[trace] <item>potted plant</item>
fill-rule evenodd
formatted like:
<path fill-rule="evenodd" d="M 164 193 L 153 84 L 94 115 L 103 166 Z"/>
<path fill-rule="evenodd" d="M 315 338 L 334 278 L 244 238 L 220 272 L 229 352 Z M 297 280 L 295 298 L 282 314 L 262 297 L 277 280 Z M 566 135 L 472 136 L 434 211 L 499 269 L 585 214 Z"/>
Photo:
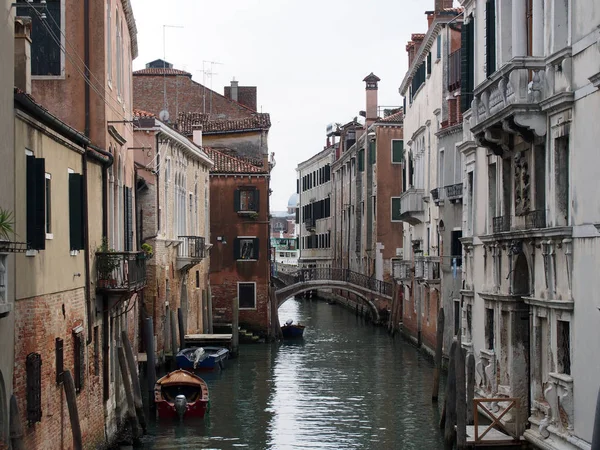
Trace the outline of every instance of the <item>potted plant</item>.
<path fill-rule="evenodd" d="M 115 288 L 117 284 L 114 272 L 116 269 L 120 267 L 120 255 L 109 255 L 116 251 L 109 247 L 107 238 L 103 237 L 101 245 L 96 249 L 96 253 L 101 253 L 101 256 L 96 258 L 97 269 L 98 277 L 97 282 L 99 288 Z"/>
<path fill-rule="evenodd" d="M 10 241 L 10 235 L 14 233 L 14 217 L 12 212 L 4 209 L 0 207 L 0 241 Z"/>
<path fill-rule="evenodd" d="M 146 243 L 143 243 L 141 247 L 142 250 L 144 254 L 144 258 L 147 259 L 148 259 L 152 258 L 153 254 L 153 248 L 150 244 Z"/>
<path fill-rule="evenodd" d="M 252 212 L 248 215 L 250 219 L 254 220 L 258 220 L 259 216 L 260 215 L 256 212 Z"/>

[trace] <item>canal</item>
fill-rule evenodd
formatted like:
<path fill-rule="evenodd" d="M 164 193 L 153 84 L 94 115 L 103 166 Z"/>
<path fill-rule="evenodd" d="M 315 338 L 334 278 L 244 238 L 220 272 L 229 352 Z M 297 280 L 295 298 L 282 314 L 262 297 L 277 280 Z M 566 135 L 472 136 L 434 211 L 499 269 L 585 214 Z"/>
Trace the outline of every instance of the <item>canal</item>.
<path fill-rule="evenodd" d="M 432 363 L 413 347 L 399 338 L 393 339 L 382 328 L 375 328 L 343 307 L 316 300 L 300 300 L 290 299 L 280 309 L 279 314 L 282 324 L 289 318 L 306 325 L 304 343 L 260 344 L 241 346 L 239 359 L 229 361 L 225 371 L 204 376 L 209 385 L 211 397 L 211 411 L 204 421 L 177 423 L 152 423 L 143 446 L 149 449 L 291 449 L 301 448 L 324 449 L 443 449 L 443 444 L 438 427 L 439 409 L 431 404 Z"/>

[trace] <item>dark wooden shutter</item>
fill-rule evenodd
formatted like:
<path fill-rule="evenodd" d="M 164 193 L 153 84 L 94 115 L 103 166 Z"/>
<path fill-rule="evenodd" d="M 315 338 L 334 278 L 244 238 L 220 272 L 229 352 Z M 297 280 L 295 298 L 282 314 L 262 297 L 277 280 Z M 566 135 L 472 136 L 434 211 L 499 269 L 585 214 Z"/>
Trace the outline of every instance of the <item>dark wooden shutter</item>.
<path fill-rule="evenodd" d="M 69 175 L 69 212 L 70 250 L 80 250 L 84 249 L 83 236 L 84 219 L 83 216 L 83 177 L 81 174 L 71 173 Z"/>
<path fill-rule="evenodd" d="M 45 227 L 46 223 L 45 218 L 45 160 L 42 158 L 36 158 L 32 156 L 27 156 L 27 238 L 28 248 L 37 250 L 41 250 L 45 249 Z"/>
<path fill-rule="evenodd" d="M 468 62 L 469 55 L 469 50 L 468 52 L 469 43 L 468 39 L 469 35 L 469 28 L 472 26 L 470 21 L 469 23 L 463 23 L 461 30 L 461 112 L 464 112 L 469 109 L 472 99 L 468 84 L 469 72 L 468 73 L 469 61 Z"/>
<path fill-rule="evenodd" d="M 427 74 L 430 75 L 432 70 L 431 68 L 432 60 L 432 55 L 430 51 L 427 56 Z"/>
<path fill-rule="evenodd" d="M 132 189 L 128 187 L 124 187 L 124 225 L 125 251 L 133 251 L 133 227 L 132 204 Z"/>
<path fill-rule="evenodd" d="M 403 159 L 404 148 L 403 147 L 403 140 L 393 140 L 392 143 L 392 162 L 395 163 L 401 163 Z"/>
<path fill-rule="evenodd" d="M 240 211 L 240 190 L 238 189 L 237 188 L 234 192 L 234 211 L 236 212 Z"/>
<path fill-rule="evenodd" d="M 295 223 L 298 224 L 299 224 L 299 208 L 296 208 L 295 211 Z"/>
<path fill-rule="evenodd" d="M 27 419 L 29 423 L 40 422 L 42 417 L 41 390 L 41 368 L 42 362 L 41 355 L 37 353 L 29 353 L 26 358 L 26 387 L 27 409 Z"/>
<path fill-rule="evenodd" d="M 369 142 L 369 162 L 371 165 L 376 164 L 376 142 L 372 140 L 372 141 Z"/>
<path fill-rule="evenodd" d="M 240 258 L 240 240 L 241 239 L 238 238 L 234 239 L 234 249 L 233 247 L 234 253 L 234 260 L 239 260 Z"/>
<path fill-rule="evenodd" d="M 495 0 L 487 0 L 486 5 L 486 75 L 489 77 L 496 71 L 496 38 L 495 15 Z"/>
<path fill-rule="evenodd" d="M 254 189 L 254 200 L 255 206 L 254 210 L 255 212 L 259 212 L 260 210 L 260 192 L 257 188 L 255 191 Z"/>
<path fill-rule="evenodd" d="M 83 332 L 74 333 L 74 381 L 76 392 L 80 392 L 84 385 L 84 375 L 85 371 L 84 356 L 85 349 L 84 336 Z"/>
<path fill-rule="evenodd" d="M 63 350 L 64 346 L 63 344 L 63 340 L 59 338 L 56 338 L 55 343 L 56 367 L 56 383 L 58 384 L 62 383 L 64 368 L 64 354 Z"/>
<path fill-rule="evenodd" d="M 364 149 L 360 149 L 358 153 L 358 170 L 360 171 L 364 171 L 365 157 L 365 151 Z"/>
<path fill-rule="evenodd" d="M 259 251 L 259 246 L 260 242 L 258 238 L 254 238 L 253 241 L 253 259 L 258 260 L 260 252 Z"/>

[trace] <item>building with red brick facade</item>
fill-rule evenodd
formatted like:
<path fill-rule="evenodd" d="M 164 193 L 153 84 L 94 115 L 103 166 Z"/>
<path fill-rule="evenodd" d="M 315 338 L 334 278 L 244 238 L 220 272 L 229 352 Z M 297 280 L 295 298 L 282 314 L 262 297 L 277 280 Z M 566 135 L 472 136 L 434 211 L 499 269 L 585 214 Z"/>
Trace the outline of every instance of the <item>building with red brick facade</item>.
<path fill-rule="evenodd" d="M 269 240 L 269 176 L 270 168 L 255 161 L 235 156 L 233 151 L 228 154 L 216 149 L 205 147 L 205 151 L 215 164 L 210 173 L 211 217 L 211 256 L 210 277 L 215 324 L 220 323 L 231 323 L 232 300 L 237 296 L 239 303 L 239 319 L 240 325 L 263 336 L 269 336 L 271 324 Z"/>

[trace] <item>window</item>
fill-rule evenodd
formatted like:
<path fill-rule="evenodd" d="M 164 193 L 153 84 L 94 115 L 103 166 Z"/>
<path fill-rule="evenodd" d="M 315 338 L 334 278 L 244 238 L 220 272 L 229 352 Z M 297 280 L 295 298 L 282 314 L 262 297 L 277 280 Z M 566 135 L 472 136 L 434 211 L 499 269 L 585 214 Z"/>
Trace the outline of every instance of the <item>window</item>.
<path fill-rule="evenodd" d="M 461 31 L 461 111 L 463 113 L 471 107 L 471 103 L 473 99 L 474 79 L 474 40 L 475 26 L 473 17 L 469 15 L 468 22 L 463 23 Z"/>
<path fill-rule="evenodd" d="M 392 140 L 392 163 L 395 164 L 401 164 L 403 160 L 404 154 L 404 146 L 403 148 L 404 143 L 403 140 Z"/>
<path fill-rule="evenodd" d="M 567 226 L 569 222 L 569 205 L 570 201 L 569 172 L 569 135 L 555 139 L 554 143 L 555 187 L 556 217 L 556 226 Z"/>
<path fill-rule="evenodd" d="M 70 243 L 70 250 L 73 251 L 84 250 L 83 233 L 84 228 L 83 205 L 83 175 L 74 173 L 69 173 L 69 221 Z"/>
<path fill-rule="evenodd" d="M 444 173 L 445 165 L 445 153 L 443 149 L 439 151 L 438 160 L 438 187 L 444 187 L 445 185 Z"/>
<path fill-rule="evenodd" d="M 27 230 L 26 240 L 29 249 L 38 250 L 45 249 L 46 231 L 46 220 L 45 216 L 46 212 L 45 197 L 45 160 L 42 158 L 36 158 L 31 155 L 27 155 L 27 204 L 26 208 Z"/>
<path fill-rule="evenodd" d="M 31 74 L 35 76 L 49 76 L 53 77 L 62 75 L 64 62 L 61 47 L 64 43 L 62 34 L 64 30 L 61 18 L 61 0 L 47 0 L 45 11 L 40 8 L 35 9 L 34 6 L 40 6 L 42 0 L 34 0 L 27 5 L 17 8 L 17 16 L 28 16 L 32 18 L 31 42 Z M 42 10 L 45 13 L 47 18 L 41 19 Z"/>
<path fill-rule="evenodd" d="M 411 102 L 414 97 L 421 86 L 425 83 L 426 75 L 426 65 L 424 61 L 419 67 L 413 77 L 411 88 L 410 96 Z"/>
<path fill-rule="evenodd" d="M 234 256 L 236 260 L 259 260 L 259 239 L 252 237 L 242 237 L 240 238 L 236 238 L 234 248 Z"/>
<path fill-rule="evenodd" d="M 133 251 L 133 233 L 132 201 L 132 189 L 128 187 L 124 187 L 124 235 L 125 251 Z"/>
<path fill-rule="evenodd" d="M 243 188 L 235 191 L 235 195 L 234 204 L 236 212 L 259 212 L 259 191 L 254 188 Z"/>
<path fill-rule="evenodd" d="M 362 172 L 363 170 L 364 172 L 365 158 L 365 151 L 364 149 L 360 149 L 358 152 L 358 171 Z"/>
<path fill-rule="evenodd" d="M 200 286 L 200 275 L 198 270 L 196 270 L 195 277 L 195 284 L 196 288 L 199 288 Z"/>
<path fill-rule="evenodd" d="M 439 60 L 441 58 L 441 54 L 442 48 L 441 49 L 442 43 L 442 38 L 441 34 L 438 34 L 437 39 L 437 51 L 436 58 Z"/>
<path fill-rule="evenodd" d="M 122 93 L 122 53 L 123 51 L 122 46 L 121 23 L 121 19 L 117 10 L 116 15 L 116 69 L 117 95 L 120 97 Z"/>
<path fill-rule="evenodd" d="M 256 309 L 256 282 L 238 282 L 238 301 L 240 309 Z"/>
<path fill-rule="evenodd" d="M 373 165 L 376 164 L 376 141 L 372 139 L 369 143 L 369 164 Z"/>
<path fill-rule="evenodd" d="M 486 5 L 486 74 L 489 78 L 496 70 L 496 27 L 495 20 L 496 16 L 495 11 L 495 0 L 487 0 Z"/>
<path fill-rule="evenodd" d="M 391 200 L 391 221 L 394 222 L 399 222 L 402 220 L 400 219 L 401 213 L 401 202 L 400 197 L 392 197 Z"/>
<path fill-rule="evenodd" d="M 107 5 L 107 20 L 106 29 L 107 27 L 106 36 L 107 62 L 107 78 L 110 84 L 112 80 L 112 39 L 111 32 L 112 34 L 111 12 L 112 4 L 111 0 L 108 0 Z"/>
<path fill-rule="evenodd" d="M 457 267 L 461 267 L 462 263 L 462 245 L 460 240 L 462 237 L 462 230 L 453 230 L 451 233 L 451 255 L 452 259 L 456 258 L 456 263 Z"/>
<path fill-rule="evenodd" d="M 460 315 L 461 311 L 460 306 L 460 301 L 458 300 L 454 300 L 454 335 L 456 336 L 459 334 L 460 330 Z"/>
<path fill-rule="evenodd" d="M 52 179 L 51 174 L 45 172 L 45 227 L 46 239 L 53 239 L 52 230 L 51 203 L 52 205 L 51 191 Z"/>
<path fill-rule="evenodd" d="M 485 339 L 486 345 L 488 350 L 494 350 L 494 310 L 486 307 L 485 335 Z"/>
<path fill-rule="evenodd" d="M 558 372 L 569 375 L 571 374 L 570 344 L 570 322 L 566 321 L 557 320 L 557 350 Z"/>

